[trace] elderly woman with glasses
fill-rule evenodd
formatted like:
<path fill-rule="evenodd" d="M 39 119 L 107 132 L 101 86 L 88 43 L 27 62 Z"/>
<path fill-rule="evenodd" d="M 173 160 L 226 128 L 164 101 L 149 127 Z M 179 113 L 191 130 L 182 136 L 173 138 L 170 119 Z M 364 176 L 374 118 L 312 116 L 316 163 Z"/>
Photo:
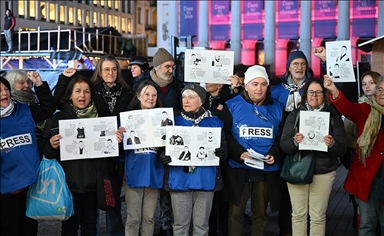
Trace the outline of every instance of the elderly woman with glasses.
<path fill-rule="evenodd" d="M 383 172 L 384 148 L 384 124 L 383 120 L 384 112 L 384 77 L 382 74 L 376 81 L 376 90 L 374 99 L 365 98 L 365 102 L 359 104 L 350 102 L 341 91 L 338 90 L 329 76 L 325 74 L 324 79 L 324 86 L 331 92 L 330 100 L 341 113 L 347 118 L 356 123 L 358 131 L 358 136 L 355 155 L 352 161 L 344 186 L 346 190 L 355 196 L 359 211 L 360 217 L 359 235 L 376 235 L 376 228 L 379 224 L 382 234 L 384 231 L 384 208 L 382 203 L 384 199 Z"/>
<path fill-rule="evenodd" d="M 280 193 L 274 191 L 280 190 L 275 187 L 275 181 L 278 177 L 278 173 L 280 168 L 280 157 L 281 155 L 279 145 L 280 123 L 282 119 L 284 109 L 282 104 L 272 98 L 268 91 L 269 87 L 269 79 L 264 67 L 256 65 L 249 68 L 245 73 L 245 88 L 240 94 L 226 102 L 220 117 L 224 123 L 224 129 L 229 150 L 228 161 L 223 164 L 224 196 L 228 197 L 229 204 L 228 231 L 228 235 L 242 235 L 244 213 L 248 199 L 251 198 L 252 220 L 252 235 L 264 235 L 265 227 L 267 223 L 267 215 L 266 211 L 269 200 L 271 201 L 271 208 L 276 209 L 279 201 Z M 251 149 L 265 157 L 265 162 L 253 159 L 249 151 Z M 253 167 L 245 164 L 245 160 L 254 160 Z"/>
<path fill-rule="evenodd" d="M 119 63 L 114 56 L 107 55 L 99 60 L 97 64 L 93 75 L 91 81 L 94 87 L 95 94 L 93 100 L 98 107 L 99 117 L 110 116 L 117 116 L 120 112 L 125 111 L 129 103 L 132 99 L 134 95 L 131 91 L 130 87 L 124 79 L 121 73 L 121 68 Z M 121 214 L 121 202 L 120 197 L 122 182 L 122 177 L 118 174 L 123 172 L 123 167 L 120 163 L 118 157 L 114 158 L 108 158 L 108 171 L 112 181 L 112 186 L 116 204 L 114 209 L 106 211 L 106 220 L 107 234 L 119 235 L 124 235 L 124 227 Z M 75 68 L 67 68 L 59 78 L 54 95 L 57 101 L 61 99 L 71 79 L 77 72 Z"/>
<path fill-rule="evenodd" d="M 346 142 L 344 126 L 340 115 L 337 111 L 330 103 L 325 89 L 321 80 L 309 80 L 304 86 L 301 100 L 297 109 L 290 113 L 285 122 L 280 143 L 282 151 L 291 154 L 299 152 L 299 144 L 303 142 L 304 138 L 314 138 L 309 134 L 301 133 L 299 129 L 295 129 L 295 125 L 298 125 L 300 121 L 300 111 L 330 112 L 329 134 L 323 136 L 322 140 L 328 148 L 326 152 L 317 151 L 313 151 L 315 162 L 315 169 L 312 183 L 308 184 L 295 184 L 287 183 L 292 207 L 292 235 L 307 235 L 308 213 L 310 218 L 310 235 L 325 235 L 326 223 L 326 212 L 333 183 L 339 163 L 338 157 L 343 155 L 346 150 Z M 302 156 L 305 156 L 308 151 L 302 151 Z M 323 122 L 316 127 L 327 125 Z"/>

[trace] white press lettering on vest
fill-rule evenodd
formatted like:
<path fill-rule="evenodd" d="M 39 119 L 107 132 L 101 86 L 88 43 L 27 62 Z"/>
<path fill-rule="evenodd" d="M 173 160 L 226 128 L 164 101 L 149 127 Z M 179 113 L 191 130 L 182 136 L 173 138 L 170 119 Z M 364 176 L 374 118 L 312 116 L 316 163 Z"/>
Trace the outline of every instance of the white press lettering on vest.
<path fill-rule="evenodd" d="M 25 145 L 32 144 L 32 138 L 30 133 L 26 133 L 28 134 L 22 134 L 6 138 L 7 139 L 1 139 L 0 144 L 0 150 L 3 149 L 7 149 L 19 146 Z"/>
<path fill-rule="evenodd" d="M 240 130 L 239 135 L 240 133 L 240 137 L 245 137 L 245 138 L 249 137 L 268 138 L 272 139 L 273 137 L 273 128 L 257 127 L 241 127 Z"/>

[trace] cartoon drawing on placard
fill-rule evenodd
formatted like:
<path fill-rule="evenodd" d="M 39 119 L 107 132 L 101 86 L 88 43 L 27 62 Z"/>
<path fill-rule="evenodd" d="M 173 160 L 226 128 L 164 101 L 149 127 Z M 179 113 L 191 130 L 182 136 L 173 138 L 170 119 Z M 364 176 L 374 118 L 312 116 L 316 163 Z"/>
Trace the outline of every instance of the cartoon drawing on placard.
<path fill-rule="evenodd" d="M 129 134 L 129 138 L 127 140 L 127 145 L 140 144 L 141 144 L 140 138 L 136 136 L 136 132 L 133 130 L 131 130 Z"/>
<path fill-rule="evenodd" d="M 204 147 L 202 146 L 200 146 L 196 156 L 198 160 L 202 161 L 206 160 L 208 156 L 206 151 Z"/>
<path fill-rule="evenodd" d="M 161 114 L 162 116 L 161 125 L 162 127 L 166 126 L 170 126 L 168 125 L 172 126 L 173 125 L 173 121 L 172 120 L 168 118 L 168 113 L 165 111 L 164 110 Z"/>
<path fill-rule="evenodd" d="M 113 143 L 112 139 L 107 139 L 107 140 L 104 146 L 101 151 L 101 153 L 106 154 L 111 154 L 116 152 L 116 150 L 113 144 Z"/>
<path fill-rule="evenodd" d="M 191 159 L 191 152 L 189 151 L 189 147 L 187 146 L 185 146 L 183 151 L 180 154 L 178 159 L 182 161 L 190 161 Z"/>
<path fill-rule="evenodd" d="M 213 60 L 212 61 L 212 66 L 218 67 L 222 67 L 221 56 L 219 55 L 215 55 Z"/>
<path fill-rule="evenodd" d="M 82 124 L 83 123 L 79 123 L 77 129 L 77 133 L 76 138 L 79 139 L 84 139 L 85 137 L 85 129 Z"/>
<path fill-rule="evenodd" d="M 173 131 L 173 135 L 170 138 L 170 144 L 173 145 L 184 145 L 183 137 L 180 136 L 178 129 L 174 129 Z"/>
<path fill-rule="evenodd" d="M 80 155 L 87 154 L 87 150 L 86 146 L 83 141 L 79 141 L 76 146 L 77 147 L 73 150 L 73 154 L 77 155 L 78 154 Z"/>
<path fill-rule="evenodd" d="M 340 55 L 336 58 L 336 62 L 345 62 L 350 61 L 350 59 L 347 54 L 347 46 L 345 45 L 343 45 L 340 50 Z"/>

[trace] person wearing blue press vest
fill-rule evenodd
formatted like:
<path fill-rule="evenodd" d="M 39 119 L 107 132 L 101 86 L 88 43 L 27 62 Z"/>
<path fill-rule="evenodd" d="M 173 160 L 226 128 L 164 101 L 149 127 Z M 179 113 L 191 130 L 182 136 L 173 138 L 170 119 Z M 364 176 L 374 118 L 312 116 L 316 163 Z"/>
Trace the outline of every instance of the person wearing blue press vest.
<path fill-rule="evenodd" d="M 207 236 L 209 228 L 208 223 L 213 201 L 214 191 L 218 191 L 222 189 L 222 183 L 221 174 L 219 166 L 200 166 L 196 167 L 180 166 L 167 166 L 164 181 L 164 189 L 170 192 L 172 207 L 174 215 L 173 235 L 180 236 L 188 236 L 190 231 L 190 226 L 192 222 L 193 236 Z M 218 127 L 222 129 L 223 125 L 219 118 L 212 116 L 211 112 L 204 109 L 203 105 L 206 95 L 205 89 L 198 85 L 194 84 L 186 85 L 182 92 L 182 102 L 183 106 L 181 114 L 175 117 L 175 126 L 203 127 Z M 227 156 L 227 147 L 223 130 L 221 134 L 220 148 L 216 148 L 214 154 L 219 158 L 221 162 L 225 160 Z M 166 156 L 163 152 L 160 156 L 162 163 L 166 165 L 171 162 L 171 156 Z M 179 155 L 172 158 L 179 158 Z"/>
<path fill-rule="evenodd" d="M 26 197 L 29 186 L 36 181 L 40 159 L 39 157 L 38 148 L 35 132 L 35 122 L 39 122 L 44 120 L 54 112 L 54 107 L 53 98 L 47 83 L 42 81 L 36 72 L 29 72 L 28 76 L 35 84 L 35 91 L 41 105 L 32 106 L 15 102 L 11 100 L 11 87 L 8 81 L 4 78 L 0 77 L 1 114 L 0 117 L 0 207 L 0 235 L 37 235 L 37 227 L 32 228 L 28 227 L 28 219 L 25 215 L 26 209 Z"/>
<path fill-rule="evenodd" d="M 125 182 L 123 182 L 125 193 L 125 197 L 127 208 L 127 218 L 125 226 L 125 235 L 144 235 L 153 236 L 155 223 L 154 217 L 160 190 L 163 186 L 164 172 L 164 167 L 160 161 L 158 153 L 160 148 L 152 147 L 150 148 L 142 148 L 124 151 Z M 136 92 L 136 95 L 129 104 L 127 108 L 128 111 L 135 110 L 152 109 L 162 107 L 161 103 L 158 99 L 157 89 L 152 81 L 143 81 L 139 86 Z M 124 127 L 120 127 L 116 135 L 119 142 L 123 141 L 123 133 L 128 131 Z"/>
<path fill-rule="evenodd" d="M 224 124 L 224 129 L 228 146 L 228 161 L 224 163 L 223 167 L 224 195 L 228 197 L 229 204 L 228 235 L 242 235 L 244 213 L 248 199 L 251 198 L 252 220 L 252 235 L 264 235 L 265 228 L 267 221 L 267 216 L 266 211 L 269 199 L 271 203 L 271 209 L 275 212 L 280 200 L 279 195 L 279 188 L 274 185 L 277 180 L 281 166 L 281 150 L 279 146 L 280 126 L 284 110 L 283 104 L 272 98 L 268 91 L 269 83 L 269 79 L 264 67 L 256 65 L 249 68 L 245 73 L 245 88 L 240 94 L 226 102 L 220 117 Z M 245 164 L 245 160 L 251 157 L 247 149 L 251 148 L 267 158 L 266 162 L 260 161 L 255 163 L 258 168 L 251 167 Z"/>

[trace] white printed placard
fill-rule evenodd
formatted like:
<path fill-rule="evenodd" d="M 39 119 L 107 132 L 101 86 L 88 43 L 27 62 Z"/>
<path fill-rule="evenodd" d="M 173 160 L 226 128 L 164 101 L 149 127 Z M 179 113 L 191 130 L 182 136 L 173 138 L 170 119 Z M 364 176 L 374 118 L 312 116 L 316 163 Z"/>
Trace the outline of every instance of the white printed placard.
<path fill-rule="evenodd" d="M 79 119 L 59 120 L 59 132 L 63 138 L 60 141 L 60 149 L 61 161 L 81 159 L 115 157 L 119 155 L 118 143 L 116 139 L 115 132 L 117 129 L 117 117 L 102 117 L 100 118 L 89 118 Z"/>
<path fill-rule="evenodd" d="M 342 82 L 355 82 L 355 78 L 353 68 L 352 58 L 351 51 L 351 42 L 348 40 L 344 41 L 338 41 L 326 42 L 326 54 L 327 74 L 332 78 L 335 83 Z"/>
<path fill-rule="evenodd" d="M 304 139 L 299 144 L 299 150 L 311 150 L 327 152 L 328 148 L 324 141 L 324 136 L 329 134 L 329 127 L 330 113 L 328 112 L 304 111 L 300 111 L 300 115 L 299 132 L 304 135 Z"/>
<path fill-rule="evenodd" d="M 166 126 L 173 126 L 174 122 L 173 108 L 155 108 L 153 109 L 146 109 L 123 112 L 120 113 L 120 117 L 121 125 L 125 128 L 126 132 L 124 133 L 123 144 L 125 150 L 144 148 L 148 148 L 165 146 L 166 132 Z"/>
<path fill-rule="evenodd" d="M 215 166 L 219 165 L 219 158 L 215 154 L 215 149 L 220 147 L 221 137 L 221 128 L 199 127 L 193 127 L 177 126 L 169 127 L 166 128 L 166 155 L 171 156 L 172 162 L 168 165 L 181 166 Z"/>
<path fill-rule="evenodd" d="M 207 50 L 196 50 L 186 49 L 185 52 L 184 81 L 189 82 L 201 83 L 200 82 L 219 84 L 230 84 L 230 81 L 227 81 L 228 76 L 233 75 L 234 61 L 234 51 Z"/>

